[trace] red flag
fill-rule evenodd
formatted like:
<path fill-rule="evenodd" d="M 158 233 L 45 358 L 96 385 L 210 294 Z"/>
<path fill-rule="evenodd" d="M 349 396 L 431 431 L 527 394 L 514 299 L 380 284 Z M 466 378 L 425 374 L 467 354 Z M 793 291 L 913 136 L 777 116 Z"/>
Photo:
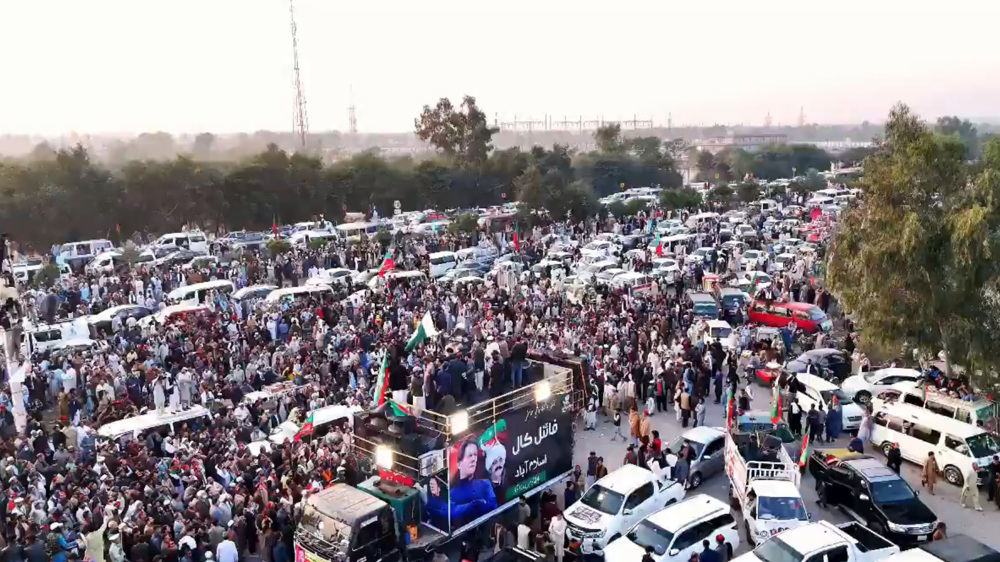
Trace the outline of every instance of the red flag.
<path fill-rule="evenodd" d="M 663 256 L 663 252 L 662 241 L 660 235 L 658 234 L 657 236 L 657 240 L 656 255 L 661 257 Z"/>
<path fill-rule="evenodd" d="M 273 216 L 272 219 L 272 231 L 275 237 L 280 238 L 278 227 L 274 218 Z"/>
<path fill-rule="evenodd" d="M 392 251 L 388 250 L 378 273 L 378 277 L 381 278 L 388 272 L 392 270 L 395 266 L 394 261 L 392 257 Z"/>
<path fill-rule="evenodd" d="M 513 244 L 516 252 L 520 252 L 520 244 L 518 228 L 515 224 L 513 236 Z"/>

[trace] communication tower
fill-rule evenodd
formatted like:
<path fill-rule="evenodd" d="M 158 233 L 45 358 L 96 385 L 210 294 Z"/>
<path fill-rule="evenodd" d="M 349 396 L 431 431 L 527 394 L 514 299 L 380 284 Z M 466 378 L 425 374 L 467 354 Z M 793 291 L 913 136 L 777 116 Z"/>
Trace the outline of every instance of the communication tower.
<path fill-rule="evenodd" d="M 300 149 L 306 150 L 306 141 L 309 129 L 305 94 L 300 75 L 300 69 L 297 38 L 297 28 L 295 20 L 294 4 L 294 0 L 289 0 L 290 29 L 291 31 L 295 96 L 294 119 L 293 119 L 295 131 L 299 138 Z"/>

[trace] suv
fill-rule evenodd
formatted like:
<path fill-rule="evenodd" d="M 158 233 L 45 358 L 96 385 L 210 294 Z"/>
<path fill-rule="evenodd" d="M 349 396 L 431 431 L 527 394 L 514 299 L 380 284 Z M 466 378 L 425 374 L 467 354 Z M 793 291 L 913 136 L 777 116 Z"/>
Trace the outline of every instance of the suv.
<path fill-rule="evenodd" d="M 740 538 L 735 519 L 731 514 L 729 505 L 717 499 L 704 495 L 697 495 L 658 511 L 629 529 L 627 533 L 603 550 L 606 562 L 635 562 L 643 557 L 648 546 L 653 549 L 652 555 L 656 562 L 688 562 L 694 553 L 700 553 L 704 548 L 701 541 L 708 540 L 713 549 L 716 544 L 716 537 L 722 536 L 727 552 L 726 559 L 731 559 L 733 552 L 740 546 Z"/>
<path fill-rule="evenodd" d="M 581 541 L 590 537 L 600 549 L 620 536 L 637 522 L 665 506 L 679 502 L 685 495 L 684 486 L 676 481 L 662 479 L 651 471 L 627 463 L 599 480 L 586 491 L 581 499 L 566 509 L 564 515 L 567 525 L 567 534 L 571 540 Z"/>
<path fill-rule="evenodd" d="M 855 520 L 903 548 L 911 547 L 930 540 L 936 525 L 937 517 L 919 498 L 902 477 L 872 456 L 849 453 L 842 449 L 830 450 L 818 450 L 812 452 L 808 462 L 810 471 L 816 479 L 816 487 L 820 505 L 838 506 Z"/>

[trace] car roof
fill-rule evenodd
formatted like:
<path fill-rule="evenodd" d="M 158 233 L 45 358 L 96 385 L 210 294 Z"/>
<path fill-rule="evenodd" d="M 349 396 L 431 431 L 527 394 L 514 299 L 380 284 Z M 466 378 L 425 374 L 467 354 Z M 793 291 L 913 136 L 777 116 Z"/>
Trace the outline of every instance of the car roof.
<path fill-rule="evenodd" d="M 884 404 L 875 410 L 876 414 L 881 411 L 904 418 L 904 421 L 912 421 L 929 425 L 935 429 L 963 439 L 986 433 L 985 429 L 948 417 L 940 415 L 920 406 L 896 402 Z"/>
<path fill-rule="evenodd" d="M 887 368 L 879 369 L 872 373 L 882 376 L 904 376 L 914 378 L 918 378 L 922 376 L 921 372 L 915 369 L 896 367 L 889 367 Z M 904 380 L 899 382 L 905 382 Z"/>
<path fill-rule="evenodd" d="M 707 443 L 719 437 L 723 436 L 725 432 L 719 428 L 704 426 L 701 426 L 692 428 L 682 434 L 683 439 L 684 439 L 701 443 Z"/>
<path fill-rule="evenodd" d="M 880 481 L 900 479 L 900 476 L 890 469 L 884 464 L 873 456 L 866 455 L 856 458 L 852 458 L 844 461 L 844 463 L 854 469 L 866 479 L 873 482 Z"/>
<path fill-rule="evenodd" d="M 601 479 L 597 482 L 604 488 L 625 495 L 636 489 L 655 478 L 655 475 L 650 471 L 633 464 L 625 464 Z"/>
<path fill-rule="evenodd" d="M 723 320 L 709 320 L 706 325 L 710 328 L 731 328 L 731 325 L 727 322 Z"/>
<path fill-rule="evenodd" d="M 707 516 L 719 513 L 729 513 L 730 507 L 718 499 L 702 494 L 698 494 L 675 504 L 666 507 L 654 513 L 647 518 L 648 521 L 670 532 L 676 532 Z"/>
<path fill-rule="evenodd" d="M 842 536 L 826 525 L 804 525 L 781 532 L 780 540 L 796 551 L 805 554 L 823 549 L 843 542 Z"/>

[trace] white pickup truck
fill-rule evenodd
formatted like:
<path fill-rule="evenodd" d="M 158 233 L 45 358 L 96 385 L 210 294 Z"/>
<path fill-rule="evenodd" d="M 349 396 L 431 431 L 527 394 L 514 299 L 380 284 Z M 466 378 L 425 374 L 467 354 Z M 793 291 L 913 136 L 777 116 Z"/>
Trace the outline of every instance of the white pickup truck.
<path fill-rule="evenodd" d="M 764 542 L 751 552 L 735 558 L 732 562 L 878 562 L 900 552 L 900 548 L 886 539 L 855 522 L 848 523 L 838 526 L 826 521 L 819 521 L 800 526 L 781 533 Z"/>
<path fill-rule="evenodd" d="M 649 470 L 630 464 L 626 464 L 594 483 L 579 500 L 565 510 L 564 517 L 567 523 L 567 534 L 571 540 L 582 541 L 586 538 L 593 539 L 596 547 L 603 549 L 612 541 L 621 536 L 635 524 L 664 507 L 681 501 L 686 493 L 683 484 L 663 478 Z"/>
<path fill-rule="evenodd" d="M 753 545 L 760 544 L 777 533 L 806 524 L 810 518 L 799 491 L 800 472 L 796 463 L 792 461 L 779 438 L 763 432 L 741 433 L 727 432 L 724 452 L 726 472 L 730 481 L 730 505 L 743 515 L 746 540 Z"/>

